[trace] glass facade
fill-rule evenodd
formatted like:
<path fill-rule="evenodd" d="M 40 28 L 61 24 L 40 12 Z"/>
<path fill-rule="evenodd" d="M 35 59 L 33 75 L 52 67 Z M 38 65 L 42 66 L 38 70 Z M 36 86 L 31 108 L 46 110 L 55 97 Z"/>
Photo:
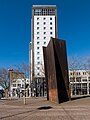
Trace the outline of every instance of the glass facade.
<path fill-rule="evenodd" d="M 75 69 L 73 73 L 73 71 L 69 71 L 69 76 L 70 86 L 71 92 L 71 96 L 76 95 L 90 95 L 90 77 L 88 76 L 90 76 L 87 71 L 83 70 L 78 70 L 80 71 L 76 70 L 75 72 Z"/>
<path fill-rule="evenodd" d="M 50 9 L 42 9 L 38 8 L 34 10 L 34 15 L 36 15 L 41 16 L 39 15 L 44 16 L 51 15 L 55 15 L 55 9 L 51 8 L 53 9 L 48 8 Z M 51 18 L 50 20 L 52 20 Z"/>

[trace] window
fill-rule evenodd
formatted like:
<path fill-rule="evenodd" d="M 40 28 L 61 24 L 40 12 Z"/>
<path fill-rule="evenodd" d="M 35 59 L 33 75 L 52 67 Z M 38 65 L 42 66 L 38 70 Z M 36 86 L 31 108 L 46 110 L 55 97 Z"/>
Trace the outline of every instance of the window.
<path fill-rule="evenodd" d="M 83 72 L 83 75 L 86 75 L 86 72 Z"/>
<path fill-rule="evenodd" d="M 37 67 L 37 71 L 38 70 L 41 68 Z"/>
<path fill-rule="evenodd" d="M 90 72 L 87 73 L 90 75 Z"/>
<path fill-rule="evenodd" d="M 46 44 L 46 42 L 43 43 Z"/>
<path fill-rule="evenodd" d="M 50 30 L 52 30 L 52 27 L 50 27 Z"/>
<path fill-rule="evenodd" d="M 72 75 L 72 72 L 69 74 Z"/>
<path fill-rule="evenodd" d="M 80 75 L 80 72 L 76 72 L 76 75 Z"/>
<path fill-rule="evenodd" d="M 50 36 L 50 40 L 52 37 L 53 36 Z"/>
<path fill-rule="evenodd" d="M 37 60 L 39 60 L 39 57 L 37 57 Z"/>
<path fill-rule="evenodd" d="M 40 27 L 37 27 L 37 31 L 39 28 Z"/>
<path fill-rule="evenodd" d="M 76 75 L 78 75 L 78 72 L 76 72 Z"/>
<path fill-rule="evenodd" d="M 52 18 L 49 19 L 52 20 Z"/>
<path fill-rule="evenodd" d="M 88 77 L 89 82 L 90 81 L 90 77 Z"/>
<path fill-rule="evenodd" d="M 81 82 L 81 77 L 77 77 L 76 80 L 76 82 Z"/>
<path fill-rule="evenodd" d="M 39 37 L 36 38 L 39 39 Z"/>
<path fill-rule="evenodd" d="M 24 84 L 22 84 L 22 88 L 24 88 Z"/>
<path fill-rule="evenodd" d="M 87 83 L 83 83 L 82 86 L 82 88 L 87 88 Z"/>
<path fill-rule="evenodd" d="M 36 19 L 39 20 L 39 17 Z"/>
<path fill-rule="evenodd" d="M 38 66 L 40 63 L 41 62 L 37 62 Z"/>
<path fill-rule="evenodd" d="M 36 53 L 39 54 L 39 52 Z"/>
<path fill-rule="evenodd" d="M 50 22 L 50 25 L 52 25 L 52 22 Z"/>
<path fill-rule="evenodd" d="M 75 79 L 72 77 L 70 77 L 70 82 L 75 82 Z"/>
<path fill-rule="evenodd" d="M 43 33 L 46 34 L 46 32 Z"/>
<path fill-rule="evenodd" d="M 43 19 L 44 20 L 46 20 L 45 16 Z"/>
<path fill-rule="evenodd" d="M 39 49 L 39 47 L 36 48 Z"/>
<path fill-rule="evenodd" d="M 13 84 L 13 87 L 16 87 L 16 84 Z"/>
<path fill-rule="evenodd" d="M 52 32 L 49 33 L 52 35 Z"/>
<path fill-rule="evenodd" d="M 46 37 L 43 38 L 46 39 Z"/>
<path fill-rule="evenodd" d="M 39 44 L 39 42 L 36 43 Z"/>
<path fill-rule="evenodd" d="M 43 28 L 46 29 L 46 27 Z"/>
<path fill-rule="evenodd" d="M 21 84 L 18 84 L 18 87 L 21 87 Z"/>
<path fill-rule="evenodd" d="M 87 81 L 87 79 L 82 79 L 83 82 Z"/>
<path fill-rule="evenodd" d="M 38 72 L 37 75 L 40 75 Z"/>
<path fill-rule="evenodd" d="M 42 23 L 45 25 L 46 23 L 47 22 Z"/>
<path fill-rule="evenodd" d="M 37 22 L 37 25 L 39 25 L 39 22 Z"/>
<path fill-rule="evenodd" d="M 39 32 L 36 33 L 39 34 Z"/>
<path fill-rule="evenodd" d="M 79 82 L 77 85 L 76 83 L 76 87 L 77 91 L 79 89 L 81 89 L 81 84 Z"/>

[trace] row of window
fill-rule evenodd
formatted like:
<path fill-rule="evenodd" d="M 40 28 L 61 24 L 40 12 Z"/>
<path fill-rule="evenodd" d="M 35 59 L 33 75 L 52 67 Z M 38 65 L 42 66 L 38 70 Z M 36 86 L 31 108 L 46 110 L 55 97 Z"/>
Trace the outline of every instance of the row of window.
<path fill-rule="evenodd" d="M 71 91 L 72 95 L 85 95 L 90 94 L 90 83 L 89 86 L 89 90 L 86 83 L 82 83 L 84 84 L 72 84 L 71 87 L 72 85 Z"/>
<path fill-rule="evenodd" d="M 44 36 L 43 38 L 45 41 L 46 37 L 46 36 Z M 37 37 L 37 40 L 41 39 L 39 38 L 41 37 Z M 50 39 L 52 36 L 51 34 Z"/>
<path fill-rule="evenodd" d="M 46 39 L 45 35 L 43 38 L 44 39 Z M 40 37 L 37 37 L 38 40 Z"/>
<path fill-rule="evenodd" d="M 43 25 L 46 25 L 46 22 L 43 22 Z M 37 22 L 37 24 L 38 26 L 40 22 Z M 52 25 L 52 22 L 50 22 L 50 25 Z"/>
<path fill-rule="evenodd" d="M 50 32 L 50 35 L 54 34 L 52 33 L 54 32 Z M 44 36 L 46 33 L 47 32 L 43 32 Z M 38 36 L 40 32 L 37 32 L 37 34 Z"/>
<path fill-rule="evenodd" d="M 76 82 L 81 82 L 81 79 L 84 83 L 86 81 L 90 81 L 90 77 L 87 78 L 89 79 L 85 78 L 77 77 L 76 80 Z M 74 77 L 70 77 L 70 82 L 75 82 L 75 78 Z"/>
<path fill-rule="evenodd" d="M 88 73 L 86 72 L 81 72 L 83 73 L 77 72 L 70 72 L 70 75 L 82 75 L 80 74 L 86 75 Z M 90 75 L 89 71 L 88 74 Z"/>
<path fill-rule="evenodd" d="M 87 83 L 82 83 L 84 84 L 75 84 L 73 85 L 73 89 L 87 89 Z M 90 83 L 89 86 L 90 88 Z"/>
<path fill-rule="evenodd" d="M 17 87 L 21 87 L 21 84 L 17 84 Z M 16 87 L 16 84 L 13 84 L 13 87 Z M 24 87 L 23 83 L 22 85 L 22 89 Z"/>
<path fill-rule="evenodd" d="M 47 15 L 55 15 L 55 10 L 53 9 L 35 9 L 34 11 L 34 15 L 37 15 L 39 16 L 42 15 L 40 16 L 44 15 L 42 16 Z"/>
<path fill-rule="evenodd" d="M 46 17 L 44 17 L 43 20 L 46 20 Z M 37 20 L 39 20 L 39 17 L 37 17 Z M 50 20 L 52 20 L 52 17 L 50 17 Z"/>
<path fill-rule="evenodd" d="M 38 41 L 37 44 L 38 45 L 41 43 Z M 43 44 L 46 44 L 46 42 L 43 42 Z"/>
<path fill-rule="evenodd" d="M 43 27 L 44 31 L 46 28 L 47 27 Z M 40 27 L 37 27 L 37 29 L 38 31 Z M 52 27 L 50 27 L 50 30 L 52 30 Z"/>

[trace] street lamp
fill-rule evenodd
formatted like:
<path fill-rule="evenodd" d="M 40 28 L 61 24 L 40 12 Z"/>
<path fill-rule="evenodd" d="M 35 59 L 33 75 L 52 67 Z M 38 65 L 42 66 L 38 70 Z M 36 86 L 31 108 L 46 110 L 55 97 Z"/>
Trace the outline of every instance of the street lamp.
<path fill-rule="evenodd" d="M 26 79 L 24 77 L 24 105 L 26 105 Z"/>

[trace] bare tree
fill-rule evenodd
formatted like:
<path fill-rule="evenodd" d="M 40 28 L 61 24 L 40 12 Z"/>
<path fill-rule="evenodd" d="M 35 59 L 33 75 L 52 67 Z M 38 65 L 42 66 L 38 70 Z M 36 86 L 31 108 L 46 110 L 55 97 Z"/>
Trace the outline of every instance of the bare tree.
<path fill-rule="evenodd" d="M 69 60 L 69 76 L 70 74 L 69 78 L 70 84 L 71 94 L 71 96 L 74 91 L 75 96 L 77 91 L 77 86 L 75 82 L 76 82 L 77 70 L 84 69 L 84 61 L 82 57 L 78 57 L 74 56 Z M 80 78 L 78 78 L 78 83 L 79 85 Z"/>
<path fill-rule="evenodd" d="M 90 56 L 87 60 L 88 64 L 88 68 L 90 71 Z"/>
<path fill-rule="evenodd" d="M 41 62 L 40 61 L 38 65 L 36 64 L 35 63 L 34 70 L 34 78 L 31 82 L 32 92 L 33 94 L 34 92 L 35 96 L 44 96 L 44 89 L 46 85 L 45 77 L 44 64 Z M 34 89 L 35 89 L 35 90 L 34 91 Z"/>
<path fill-rule="evenodd" d="M 84 62 L 83 67 L 87 74 L 90 75 L 90 57 L 85 57 L 85 58 Z"/>
<path fill-rule="evenodd" d="M 25 77 L 25 78 L 29 78 L 29 69 L 30 69 L 28 64 L 24 63 L 22 63 L 18 65 L 15 65 L 16 71 L 21 72 L 23 72 Z"/>
<path fill-rule="evenodd" d="M 26 89 L 28 92 L 28 96 L 29 94 L 30 81 L 27 85 L 26 80 L 26 78 L 29 78 L 29 72 L 30 68 L 28 64 L 24 63 L 22 63 L 18 65 L 15 65 L 16 69 L 16 71 L 21 72 L 25 73 L 24 74 L 24 79 L 25 89 L 24 94 L 26 97 Z M 24 104 L 26 104 L 26 98 L 24 96 L 25 100 L 24 98 Z"/>
<path fill-rule="evenodd" d="M 84 62 L 82 57 L 72 56 L 70 60 L 69 58 L 69 70 L 79 70 L 84 68 L 83 65 L 84 67 Z"/>
<path fill-rule="evenodd" d="M 90 57 L 87 57 L 85 60 L 84 68 L 87 70 L 90 70 Z"/>
<path fill-rule="evenodd" d="M 0 71 L 0 85 L 1 85 L 5 92 L 6 98 L 8 93 L 9 88 L 9 84 L 8 73 L 7 69 L 3 68 L 1 68 Z"/>

